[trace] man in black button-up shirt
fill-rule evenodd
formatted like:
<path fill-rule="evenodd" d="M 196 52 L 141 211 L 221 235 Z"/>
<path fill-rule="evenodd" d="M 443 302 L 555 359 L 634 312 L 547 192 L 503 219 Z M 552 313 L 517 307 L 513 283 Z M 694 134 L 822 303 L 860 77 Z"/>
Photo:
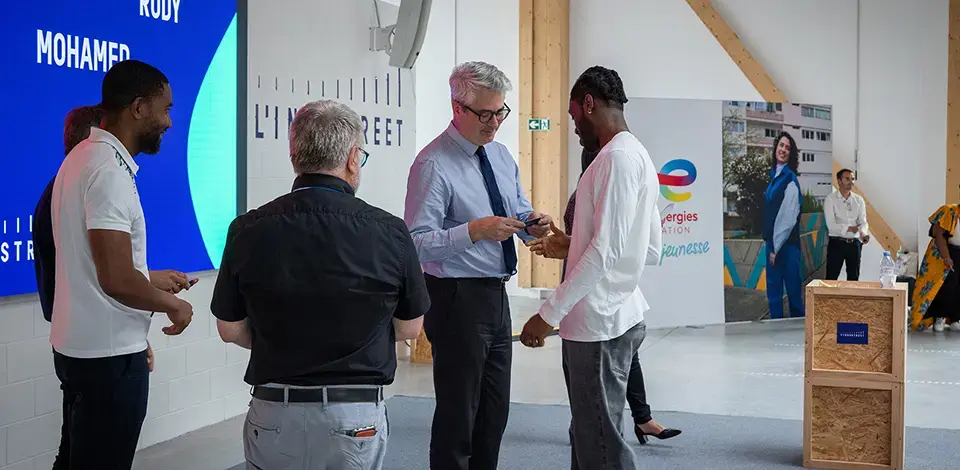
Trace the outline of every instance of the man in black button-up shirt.
<path fill-rule="evenodd" d="M 382 387 L 393 382 L 396 365 L 395 341 L 416 338 L 422 326 L 422 316 L 430 305 L 416 249 L 402 220 L 355 197 L 361 169 L 367 160 L 360 117 L 346 105 L 326 100 L 309 103 L 299 110 L 290 129 L 290 155 L 297 176 L 292 192 L 237 218 L 230 227 L 211 308 L 222 339 L 252 349 L 245 380 L 255 388 L 244 431 L 246 460 L 258 468 L 283 468 L 309 461 L 313 468 L 344 468 L 352 461 L 370 462 L 366 468 L 381 468 L 388 433 Z"/>

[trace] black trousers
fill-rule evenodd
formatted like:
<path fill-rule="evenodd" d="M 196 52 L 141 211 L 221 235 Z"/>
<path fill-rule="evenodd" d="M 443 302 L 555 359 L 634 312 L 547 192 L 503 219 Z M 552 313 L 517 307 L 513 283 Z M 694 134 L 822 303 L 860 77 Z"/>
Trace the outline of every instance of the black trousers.
<path fill-rule="evenodd" d="M 146 352 L 104 358 L 82 359 L 68 357 L 54 351 L 54 366 L 63 391 L 63 418 L 61 441 L 53 470 L 89 469 L 106 470 L 129 470 L 132 466 L 143 422 L 146 415 L 149 384 L 149 373 Z"/>
<path fill-rule="evenodd" d="M 846 264 L 847 281 L 859 281 L 862 247 L 862 243 L 858 240 L 847 241 L 838 237 L 830 237 L 827 248 L 827 280 L 837 280 L 844 265 Z"/>
<path fill-rule="evenodd" d="M 948 273 L 936 295 L 925 313 L 924 318 L 946 318 L 950 321 L 960 321 L 960 316 L 958 310 L 960 306 L 960 277 L 955 270 Z M 957 260 L 960 259 L 960 247 L 949 244 L 947 245 L 951 259 Z"/>
<path fill-rule="evenodd" d="M 465 279 L 441 278 L 425 275 L 426 284 L 433 304 L 424 318 L 424 329 L 432 348 L 436 407 L 432 422 L 430 449 L 430 468 L 439 470 L 472 469 L 497 469 L 502 436 L 506 427 L 509 412 L 512 352 L 512 324 L 505 284 L 497 279 Z"/>
<path fill-rule="evenodd" d="M 639 425 L 644 424 L 652 420 L 651 408 L 647 402 L 643 375 L 639 359 L 639 352 L 634 352 L 631 362 L 627 385 L 626 397 L 633 419 L 634 425 Z"/>

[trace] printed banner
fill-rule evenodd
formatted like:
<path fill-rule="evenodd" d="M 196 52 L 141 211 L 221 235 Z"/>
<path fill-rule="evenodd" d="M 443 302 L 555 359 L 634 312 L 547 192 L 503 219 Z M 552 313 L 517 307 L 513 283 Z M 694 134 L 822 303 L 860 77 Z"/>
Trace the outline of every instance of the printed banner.
<path fill-rule="evenodd" d="M 631 130 L 647 149 L 659 170 L 661 223 L 663 228 L 663 255 L 660 266 L 646 270 L 640 285 L 651 306 L 646 322 L 652 327 L 695 325 L 803 316 L 803 286 L 812 279 L 825 278 L 828 240 L 824 200 L 834 192 L 832 141 L 832 107 L 823 105 L 707 100 L 631 98 L 626 107 L 626 117 Z M 793 170 L 799 216 L 784 229 L 792 235 L 772 266 L 766 240 L 774 229 L 782 200 L 784 178 L 772 182 L 771 175 L 778 174 L 775 147 L 782 144 L 789 149 L 785 166 Z M 845 225 L 857 225 L 851 220 L 844 220 Z"/>
<path fill-rule="evenodd" d="M 722 171 L 720 153 L 722 137 L 718 123 L 720 119 L 720 101 L 631 98 L 625 108 L 628 125 L 647 150 L 659 171 L 661 197 L 658 203 L 663 231 L 663 254 L 660 265 L 646 269 L 641 282 L 641 288 L 651 308 L 646 317 L 647 327 L 662 327 L 722 323 L 723 317 L 723 277 L 718 267 L 722 264 L 723 240 L 721 205 Z"/>

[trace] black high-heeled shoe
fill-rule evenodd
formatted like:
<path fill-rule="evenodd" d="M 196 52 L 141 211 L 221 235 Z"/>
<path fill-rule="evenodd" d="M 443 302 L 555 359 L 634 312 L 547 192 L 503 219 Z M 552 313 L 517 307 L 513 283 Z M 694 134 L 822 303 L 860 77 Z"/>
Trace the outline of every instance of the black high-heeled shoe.
<path fill-rule="evenodd" d="M 665 428 L 660 432 L 656 434 L 651 434 L 643 432 L 640 427 L 635 425 L 634 427 L 635 433 L 640 444 L 647 444 L 648 440 L 647 436 L 651 436 L 661 440 L 669 439 L 681 434 L 681 430 L 669 428 Z"/>

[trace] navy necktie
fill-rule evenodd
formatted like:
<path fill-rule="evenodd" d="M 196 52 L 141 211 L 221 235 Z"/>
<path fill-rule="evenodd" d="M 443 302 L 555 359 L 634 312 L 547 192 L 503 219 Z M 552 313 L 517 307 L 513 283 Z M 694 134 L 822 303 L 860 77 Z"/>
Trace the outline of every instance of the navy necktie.
<path fill-rule="evenodd" d="M 494 215 L 501 217 L 507 217 L 506 209 L 491 165 L 484 148 L 482 146 L 475 152 L 479 159 L 480 168 Z M 506 271 L 511 276 L 516 274 L 517 256 L 513 235 L 509 238 L 501 242 L 504 256 Z"/>

